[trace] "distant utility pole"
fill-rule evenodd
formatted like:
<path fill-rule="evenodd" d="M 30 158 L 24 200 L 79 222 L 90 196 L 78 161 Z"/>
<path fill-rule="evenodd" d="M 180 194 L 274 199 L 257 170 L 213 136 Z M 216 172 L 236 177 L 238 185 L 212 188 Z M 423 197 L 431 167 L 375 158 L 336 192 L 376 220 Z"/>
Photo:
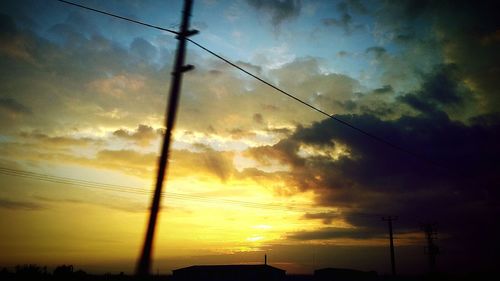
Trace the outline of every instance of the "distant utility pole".
<path fill-rule="evenodd" d="M 389 216 L 387 217 L 382 217 L 382 220 L 388 222 L 389 233 L 390 247 L 391 265 L 392 275 L 394 276 L 396 275 L 395 262 L 394 244 L 393 241 L 393 229 L 392 222 L 398 219 L 397 215 L 396 217 Z"/>
<path fill-rule="evenodd" d="M 430 272 L 432 273 L 436 272 L 436 257 L 439 253 L 439 247 L 434 243 L 434 239 L 436 239 L 437 233 L 436 223 L 427 223 L 422 225 L 422 228 L 425 233 L 427 242 L 427 253 L 429 260 L 429 264 Z"/>
<path fill-rule="evenodd" d="M 169 150 L 179 99 L 182 81 L 182 77 L 183 73 L 194 68 L 192 65 L 184 65 L 186 44 L 186 38 L 199 32 L 195 30 L 189 30 L 189 20 L 191 13 L 193 0 L 185 0 L 182 17 L 180 30 L 177 35 L 178 43 L 175 61 L 172 74 L 172 81 L 170 86 L 170 90 L 168 106 L 166 118 L 166 128 L 161 153 L 158 164 L 157 178 L 153 197 L 151 205 L 149 221 L 141 255 L 136 270 L 136 275 L 150 275 L 152 249 L 157 219 L 160 206 L 160 202 L 164 178 L 166 173 L 169 156 Z"/>

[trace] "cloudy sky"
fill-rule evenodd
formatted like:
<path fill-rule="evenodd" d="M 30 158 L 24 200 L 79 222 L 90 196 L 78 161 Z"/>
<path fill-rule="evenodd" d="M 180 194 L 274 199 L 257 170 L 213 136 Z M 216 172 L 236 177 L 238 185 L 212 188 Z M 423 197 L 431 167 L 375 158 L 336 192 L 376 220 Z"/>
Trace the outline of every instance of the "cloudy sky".
<path fill-rule="evenodd" d="M 166 274 L 173 268 L 195 264 L 261 262 L 266 252 L 271 264 L 293 273 L 311 273 L 313 269 L 327 266 L 386 272 L 390 271 L 387 226 L 381 216 L 399 216 L 395 224 L 397 270 L 408 274 L 428 271 L 421 223 L 437 223 L 440 252 L 437 266 L 444 271 L 490 270 L 500 251 L 499 238 L 500 104 L 500 27 L 493 1 L 326 1 L 196 0 L 192 15 L 192 26 L 201 32 L 191 39 L 310 104 L 412 153 L 392 148 L 303 106 L 189 43 L 187 61 L 197 68 L 185 74 L 163 204 L 155 246 L 155 267 Z M 90 12 L 52 0 L 7 0 L 0 3 L 0 230 L 0 266 L 28 263 L 52 265 L 68 263 L 91 272 L 133 272 L 142 242 L 162 132 L 176 40 L 171 34 Z M 178 29 L 182 1 L 91 0 L 78 3 L 171 29 Z"/>

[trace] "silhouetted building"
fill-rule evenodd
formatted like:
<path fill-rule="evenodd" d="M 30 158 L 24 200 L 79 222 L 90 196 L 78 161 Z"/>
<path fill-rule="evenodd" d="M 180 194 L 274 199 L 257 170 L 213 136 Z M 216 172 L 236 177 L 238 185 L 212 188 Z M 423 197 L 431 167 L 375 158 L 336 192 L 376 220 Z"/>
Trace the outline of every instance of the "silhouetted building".
<path fill-rule="evenodd" d="M 377 280 L 378 276 L 375 271 L 371 271 L 367 272 L 350 269 L 330 268 L 325 268 L 323 269 L 319 269 L 314 271 L 314 280 L 317 281 L 368 281 Z"/>
<path fill-rule="evenodd" d="M 284 280 L 286 271 L 281 269 L 264 264 L 259 264 L 257 265 L 216 265 L 194 266 L 173 270 L 173 277 L 175 281 L 189 281 L 193 280 L 202 281 L 254 281 L 258 280 L 267 281 L 280 281 Z"/>

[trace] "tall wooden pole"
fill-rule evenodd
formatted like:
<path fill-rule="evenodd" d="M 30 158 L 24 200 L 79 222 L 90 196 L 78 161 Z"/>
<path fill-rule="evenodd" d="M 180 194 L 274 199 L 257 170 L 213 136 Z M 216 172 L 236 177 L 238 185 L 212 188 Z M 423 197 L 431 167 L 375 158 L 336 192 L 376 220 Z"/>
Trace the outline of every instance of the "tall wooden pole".
<path fill-rule="evenodd" d="M 390 217 L 383 217 L 382 220 L 388 222 L 389 233 L 390 247 L 391 267 L 391 271 L 393 276 L 395 276 L 396 275 L 395 260 L 394 246 L 393 239 L 393 226 L 392 224 L 393 220 L 397 220 L 397 217 L 393 217 L 389 216 Z"/>
<path fill-rule="evenodd" d="M 422 229 L 424 230 L 427 242 L 427 252 L 429 259 L 429 267 L 430 273 L 435 273 L 436 271 L 436 258 L 439 253 L 439 247 L 434 243 L 434 239 L 435 239 L 437 234 L 436 225 L 435 223 L 427 223 L 422 225 Z"/>
<path fill-rule="evenodd" d="M 173 69 L 166 120 L 166 128 L 161 153 L 158 164 L 157 178 L 153 197 L 151 205 L 150 214 L 145 238 L 142 250 L 136 270 L 136 275 L 148 275 L 150 272 L 152 251 L 157 219 L 160 206 L 160 202 L 164 179 L 167 171 L 169 155 L 169 151 L 172 133 L 174 126 L 181 88 L 183 73 L 193 68 L 193 65 L 184 65 L 187 37 L 196 34 L 197 30 L 189 30 L 189 20 L 192 8 L 193 0 L 185 0 L 184 5 L 180 30 L 177 36 L 178 42 L 175 61 Z"/>

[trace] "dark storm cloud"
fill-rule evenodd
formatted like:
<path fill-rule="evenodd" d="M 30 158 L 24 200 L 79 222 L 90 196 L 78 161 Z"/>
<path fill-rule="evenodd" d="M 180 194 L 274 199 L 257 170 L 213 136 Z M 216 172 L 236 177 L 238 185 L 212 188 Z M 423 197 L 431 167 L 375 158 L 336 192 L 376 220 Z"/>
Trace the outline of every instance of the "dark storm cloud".
<path fill-rule="evenodd" d="M 483 238 L 480 243 L 484 249 L 490 248 L 499 249 L 498 243 L 491 243 L 500 232 L 496 219 L 500 214 L 500 193 L 498 189 L 500 162 L 500 116 L 494 114 L 477 116 L 465 121 L 451 120 L 445 110 L 463 105 L 471 94 L 453 65 L 444 65 L 425 76 L 420 90 L 404 95 L 389 106 L 395 109 L 407 103 L 420 112 L 416 115 L 403 115 L 397 118 L 383 119 L 378 114 L 336 115 L 336 117 L 407 150 L 417 153 L 418 158 L 391 148 L 330 119 L 314 123 L 308 127 L 298 127 L 294 133 L 272 146 L 264 146 L 251 149 L 249 154 L 265 166 L 272 159 L 290 167 L 290 177 L 286 179 L 288 185 L 303 191 L 312 190 L 317 194 L 316 200 L 320 205 L 340 208 L 342 218 L 361 231 L 358 235 L 353 228 L 352 238 L 368 236 L 362 229 L 369 229 L 375 236 L 384 232 L 385 225 L 380 220 L 381 215 L 397 215 L 401 217 L 397 224 L 399 230 L 407 232 L 419 230 L 419 223 L 429 221 L 440 221 L 440 231 L 452 238 L 442 241 L 448 249 L 459 252 L 465 260 L 469 254 L 479 257 L 488 254 L 483 250 L 477 250 L 477 245 L 470 242 Z M 334 229 L 320 229 L 317 233 L 311 232 L 292 233 L 290 237 L 301 239 L 326 239 L 351 235 L 349 232 L 338 232 Z M 333 152 L 345 146 L 346 152 L 333 159 L 326 153 L 304 155 L 299 152 L 305 146 L 321 152 Z M 328 216 L 308 215 L 308 219 L 328 219 Z"/>
<path fill-rule="evenodd" d="M 362 240 L 376 238 L 381 238 L 385 237 L 383 233 L 377 233 L 371 230 L 367 229 L 341 228 L 335 227 L 329 227 L 314 231 L 309 231 L 297 232 L 289 234 L 286 238 L 297 240 L 306 240 L 304 241 L 313 240 L 323 240 L 343 238 L 356 239 Z"/>
<path fill-rule="evenodd" d="M 302 217 L 305 219 L 320 219 L 325 224 L 330 224 L 332 223 L 334 219 L 342 217 L 337 213 L 335 212 L 323 212 L 321 213 L 307 213 Z"/>
<path fill-rule="evenodd" d="M 272 21 L 273 25 L 280 25 L 282 21 L 295 18 L 299 15 L 302 6 L 301 1 L 297 0 L 247 0 L 247 3 L 251 6 L 266 13 L 270 14 Z"/>
<path fill-rule="evenodd" d="M 304 179 L 311 184 L 302 187 L 313 189 L 318 189 L 329 194 L 318 199 L 323 203 L 354 203 L 364 199 L 372 203 L 387 196 L 400 196 L 411 190 L 413 199 L 418 200 L 419 192 L 423 192 L 422 196 L 426 196 L 424 190 L 435 189 L 429 196 L 436 196 L 442 187 L 450 192 L 470 192 L 471 188 L 454 175 L 450 176 L 447 170 L 442 170 L 398 151 L 394 151 L 338 124 L 333 120 L 325 120 L 307 128 L 299 128 L 291 138 L 274 146 L 281 151 L 276 154 L 282 162 L 292 164 L 299 177 L 310 175 L 310 179 Z M 497 165 L 494 160 L 500 153 L 495 143 L 500 137 L 496 131 L 499 127 L 497 123 L 481 124 L 476 122 L 468 126 L 462 123 L 450 120 L 445 113 L 436 111 L 431 116 L 404 116 L 395 120 L 385 121 L 370 115 L 345 115 L 336 117 L 362 128 L 369 128 L 370 132 L 395 144 L 417 152 L 423 157 L 434 160 L 454 171 L 465 173 L 476 180 L 484 180 L 479 176 L 485 173 L 494 176 L 492 172 Z M 301 144 L 311 145 L 321 149 L 334 149 L 337 144 L 346 144 L 350 151 L 350 156 L 341 156 L 338 161 L 329 161 L 318 156 L 304 159 L 296 155 Z M 492 185 L 485 182 L 483 186 L 492 192 L 496 192 Z M 389 209 L 382 204 L 377 209 L 380 214 Z M 315 171 L 319 171 L 321 180 L 313 179 Z M 365 195 L 355 194 L 360 189 L 365 191 Z M 399 200 L 405 200 L 403 195 Z M 466 163 L 460 159 L 467 159 Z"/>
<path fill-rule="evenodd" d="M 318 194 L 317 201 L 320 205 L 341 207 L 342 217 L 349 223 L 361 229 L 370 229 L 368 233 L 364 231 L 341 232 L 345 237 L 358 238 L 371 234 L 378 236 L 384 234 L 386 225 L 379 220 L 382 214 L 400 215 L 400 219 L 395 225 L 398 232 L 419 231 L 420 222 L 439 221 L 439 231 L 449 238 L 439 242 L 443 248 L 460 253 L 461 259 L 480 258 L 488 265 L 489 248 L 498 249 L 498 243 L 492 242 L 500 232 L 495 218 L 500 214 L 497 189 L 500 151 L 497 144 L 500 140 L 499 118 L 483 117 L 488 121 L 476 122 L 469 126 L 451 121 L 447 118 L 405 117 L 392 121 L 385 121 L 369 116 L 337 116 L 394 142 L 416 151 L 424 152 L 426 157 L 436 160 L 451 168 L 453 172 L 433 167 L 370 141 L 330 120 L 317 123 L 311 127 L 299 129 L 289 140 L 286 150 L 277 145 L 281 152 L 274 152 L 283 161 L 292 166 L 289 185 L 298 185 L 299 189 L 313 190 Z M 301 143 L 331 149 L 335 146 L 332 141 L 348 143 L 354 158 L 345 157 L 333 162 L 317 157 L 300 160 L 296 153 Z M 291 233 L 295 239 L 324 239 L 342 237 L 338 233 L 321 229 L 317 232 Z M 482 245 L 483 250 L 478 250 L 478 244 Z M 318 219 L 311 215 L 309 219 Z"/>
<path fill-rule="evenodd" d="M 498 92 L 498 77 L 500 77 L 500 51 L 500 21 L 498 21 L 498 12 L 500 8 L 500 1 L 468 1 L 464 0 L 454 1 L 450 0 L 430 1 L 406 0 L 408 1 L 387 1 L 374 13 L 377 23 L 379 36 L 388 39 L 393 40 L 397 43 L 418 43 L 424 48 L 428 48 L 425 52 L 429 55 L 438 53 L 448 61 L 453 62 L 458 70 L 462 73 L 463 79 L 468 81 L 469 85 L 473 85 L 476 95 L 481 101 L 483 112 L 497 112 L 500 107 L 500 96 Z"/>
<path fill-rule="evenodd" d="M 477 90 L 486 105 L 485 110 L 499 112 L 500 98 L 498 84 L 498 77 L 500 77 L 500 54 L 498 51 L 500 48 L 500 21 L 498 21 L 498 12 L 500 9 L 500 2 L 496 1 L 460 1 L 457 3 L 451 1 L 445 5 L 446 12 L 436 8 L 434 13 L 443 12 L 444 16 L 438 24 L 439 28 L 443 33 L 442 41 L 446 55 L 455 62 L 466 78 L 476 85 Z M 455 20 L 460 17 L 459 21 Z"/>
<path fill-rule="evenodd" d="M 452 64 L 437 66 L 432 73 L 425 76 L 420 90 L 414 93 L 404 95 L 399 97 L 400 101 L 409 105 L 418 111 L 429 114 L 434 112 L 445 111 L 448 109 L 454 109 L 463 107 L 465 103 L 470 104 L 475 103 L 473 93 L 462 81 L 463 79 L 460 74 L 456 65 Z"/>
<path fill-rule="evenodd" d="M 425 81 L 419 94 L 420 98 L 427 99 L 436 103 L 445 104 L 459 104 L 462 100 L 460 89 L 458 89 L 459 85 L 456 82 L 460 80 L 454 78 L 455 72 L 454 65 L 446 65 L 435 73 Z"/>

